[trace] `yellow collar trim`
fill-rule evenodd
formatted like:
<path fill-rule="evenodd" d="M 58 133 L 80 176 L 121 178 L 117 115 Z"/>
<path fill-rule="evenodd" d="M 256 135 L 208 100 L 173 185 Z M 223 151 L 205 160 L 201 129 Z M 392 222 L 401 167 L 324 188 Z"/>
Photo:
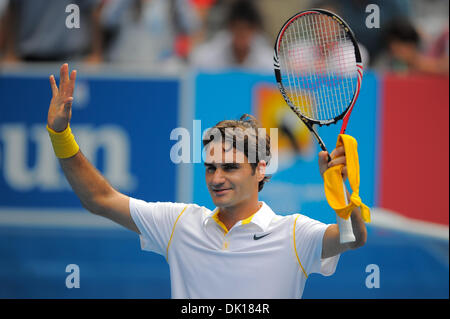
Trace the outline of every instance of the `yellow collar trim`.
<path fill-rule="evenodd" d="M 242 225 L 249 224 L 254 216 L 255 216 L 256 213 L 253 214 L 247 218 L 242 220 Z"/>
<path fill-rule="evenodd" d="M 228 232 L 228 230 L 224 223 L 221 221 L 220 220 L 218 216 L 220 210 L 218 208 L 216 212 L 212 217 L 214 221 L 215 220 L 218 225 L 223 229 L 225 234 L 229 233 Z"/>
<path fill-rule="evenodd" d="M 227 228 L 224 223 L 220 220 L 218 215 L 220 210 L 221 209 L 217 209 L 217 210 L 212 216 L 213 220 L 224 230 L 225 234 L 227 234 L 229 230 Z M 245 219 L 242 220 L 241 224 L 244 225 L 249 224 L 253 218 L 259 210 L 253 214 Z"/>

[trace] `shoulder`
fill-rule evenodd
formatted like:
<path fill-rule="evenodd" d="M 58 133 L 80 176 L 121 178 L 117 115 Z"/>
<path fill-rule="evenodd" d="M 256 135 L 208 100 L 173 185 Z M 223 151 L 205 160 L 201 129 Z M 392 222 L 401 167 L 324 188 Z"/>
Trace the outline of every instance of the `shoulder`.
<path fill-rule="evenodd" d="M 283 232 L 287 233 L 291 233 L 295 224 L 295 218 L 300 214 L 280 214 L 274 213 L 274 214 L 271 218 L 269 225 L 270 229 L 278 229 Z"/>
<path fill-rule="evenodd" d="M 211 210 L 203 206 L 201 206 L 197 204 L 192 203 L 190 204 L 184 204 L 185 214 L 190 216 L 193 217 L 202 217 L 207 215 L 211 213 Z"/>
<path fill-rule="evenodd" d="M 130 196 L 130 211 L 137 213 L 144 214 L 152 214 L 153 216 L 160 215 L 164 215 L 167 217 L 177 218 L 186 213 L 189 215 L 196 215 L 201 216 L 210 212 L 210 210 L 205 207 L 195 204 L 191 203 L 169 202 L 147 202 L 143 200 L 132 198 Z"/>
<path fill-rule="evenodd" d="M 276 212 L 272 219 L 272 222 L 277 223 L 293 223 L 299 221 L 305 221 L 309 219 L 311 220 L 313 220 L 308 217 L 302 214 L 298 213 L 283 213 L 281 214 Z"/>
<path fill-rule="evenodd" d="M 320 221 L 311 218 L 303 214 L 299 213 L 294 213 L 296 214 L 292 214 L 292 218 L 296 223 L 300 224 L 315 223 Z"/>
<path fill-rule="evenodd" d="M 189 205 L 189 204 L 173 202 L 162 202 L 158 201 L 154 202 L 148 202 L 143 200 L 130 197 L 130 209 L 141 210 L 176 210 L 182 207 Z"/>
<path fill-rule="evenodd" d="M 330 226 L 319 221 L 311 218 L 307 216 L 300 213 L 292 213 L 294 214 L 282 215 L 276 214 L 273 218 L 271 224 L 275 226 L 276 225 L 283 225 L 284 227 L 288 227 L 294 229 L 298 232 L 299 231 L 303 232 L 308 231 L 321 230 Z"/>
<path fill-rule="evenodd" d="M 321 240 L 326 230 L 330 225 L 324 223 L 320 221 L 301 214 L 295 214 L 292 216 L 294 237 L 299 241 L 311 240 L 315 242 L 317 240 Z"/>

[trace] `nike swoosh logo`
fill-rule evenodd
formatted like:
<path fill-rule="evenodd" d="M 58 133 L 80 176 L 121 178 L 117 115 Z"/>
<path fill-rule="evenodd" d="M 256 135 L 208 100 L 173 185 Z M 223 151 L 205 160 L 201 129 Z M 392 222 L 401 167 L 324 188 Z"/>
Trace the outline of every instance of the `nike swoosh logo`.
<path fill-rule="evenodd" d="M 258 236 L 255 234 L 253 238 L 254 240 L 258 240 L 272 233 L 268 233 L 260 236 Z"/>

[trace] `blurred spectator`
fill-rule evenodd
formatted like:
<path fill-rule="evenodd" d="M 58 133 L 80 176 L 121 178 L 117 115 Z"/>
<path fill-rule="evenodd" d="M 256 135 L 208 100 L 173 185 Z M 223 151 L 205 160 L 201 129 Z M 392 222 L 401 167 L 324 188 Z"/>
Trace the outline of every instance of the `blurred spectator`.
<path fill-rule="evenodd" d="M 375 61 L 377 57 L 384 49 L 383 38 L 383 31 L 390 22 L 397 19 L 409 18 L 411 14 L 411 0 L 341 0 L 339 1 L 333 1 L 333 5 L 337 8 L 338 13 L 349 25 L 355 34 L 357 39 L 367 50 L 371 65 Z M 379 9 L 379 28 L 368 28 L 366 24 L 366 18 L 369 16 L 370 12 L 366 12 L 366 9 L 369 4 L 377 5 Z M 319 3 L 324 1 L 318 1 Z"/>
<path fill-rule="evenodd" d="M 432 45 L 431 42 L 434 42 L 438 37 L 442 35 L 443 31 L 448 30 L 449 16 L 449 0 L 415 0 L 411 1 L 412 13 L 412 20 L 418 31 L 425 46 Z"/>
<path fill-rule="evenodd" d="M 191 2 L 195 8 L 199 17 L 201 25 L 196 40 L 196 44 L 203 42 L 207 39 L 209 40 L 212 36 L 216 34 L 223 26 L 225 21 L 224 21 L 229 0 L 191 0 Z"/>
<path fill-rule="evenodd" d="M 277 35 L 282 25 L 291 17 L 295 14 L 303 10 L 304 10 L 318 6 L 313 5 L 311 0 L 258 0 L 254 3 L 257 4 L 263 17 L 265 28 L 269 37 L 270 43 L 274 43 Z"/>
<path fill-rule="evenodd" d="M 384 57 L 381 59 L 379 70 L 383 69 L 381 63 L 389 67 L 390 70 L 403 72 L 407 71 L 434 74 L 449 74 L 449 39 L 448 28 L 444 31 L 429 53 L 422 47 L 421 37 L 412 23 L 407 20 L 396 20 L 386 27 L 384 39 L 387 46 L 387 50 Z"/>
<path fill-rule="evenodd" d="M 422 51 L 426 58 L 432 63 L 437 63 L 435 67 L 448 74 L 449 44 L 449 0 L 416 0 L 412 2 L 413 14 L 413 20 L 421 39 L 421 45 Z"/>
<path fill-rule="evenodd" d="M 5 50 L 5 43 L 6 37 L 5 39 L 6 33 L 5 35 L 6 25 L 6 9 L 8 5 L 8 0 L 0 0 L 0 62 L 1 60 L 2 54 Z"/>
<path fill-rule="evenodd" d="M 449 53 L 449 30 L 448 25 L 447 23 L 447 27 L 444 29 L 442 31 L 437 37 L 435 41 L 431 43 L 426 53 L 429 57 L 438 59 L 447 60 L 447 64 L 448 63 Z"/>
<path fill-rule="evenodd" d="M 89 62 L 96 63 L 102 61 L 102 36 L 99 21 L 102 4 L 100 0 L 9 0 L 5 15 L 0 23 L 3 35 L 3 49 L 0 58 L 3 62 L 34 61 L 55 61 L 71 59 L 83 59 Z M 79 6 L 80 28 L 67 28 L 66 19 L 70 13 L 66 13 L 66 7 L 71 4 Z"/>
<path fill-rule="evenodd" d="M 315 1 L 314 9 L 315 8 L 317 8 L 327 10 L 332 12 L 336 14 L 337 15 L 342 17 L 340 10 L 340 6 L 334 2 L 333 2 L 329 0 L 322 0 L 320 1 Z M 364 68 L 365 68 L 369 67 L 370 63 L 370 55 L 366 47 L 360 42 L 358 37 L 356 37 L 361 56 L 361 58 Z M 351 25 L 346 21 L 349 25 L 353 32 L 353 26 Z"/>
<path fill-rule="evenodd" d="M 189 35 L 195 31 L 199 25 L 195 10 L 188 0 L 109 0 L 105 5 L 102 16 L 102 25 L 112 36 L 107 55 L 108 60 L 115 63 L 140 64 L 145 63 L 146 66 L 158 65 L 166 68 L 172 66 L 176 67 L 180 64 L 182 59 L 186 59 L 189 51 Z"/>
<path fill-rule="evenodd" d="M 264 31 L 270 43 L 274 43 L 277 33 L 285 21 L 296 13 L 311 7 L 310 3 L 313 0 L 282 0 L 282 2 L 279 0 L 254 0 L 253 2 L 261 16 L 261 18 L 264 23 Z M 201 2 L 209 4 L 204 15 L 205 24 L 207 27 L 205 31 L 207 40 L 209 39 L 219 31 L 222 30 L 224 25 L 226 25 L 227 12 L 229 9 L 230 3 L 235 0 L 190 0 L 194 3 Z"/>
<path fill-rule="evenodd" d="M 253 2 L 243 0 L 239 0 L 231 3 L 228 10 L 226 22 L 226 28 L 220 31 L 211 38 L 208 42 L 201 44 L 193 50 L 190 59 L 192 66 L 203 70 L 217 71 L 229 68 L 240 68 L 254 71 L 269 72 L 273 71 L 273 51 L 272 46 L 268 44 L 263 34 L 263 28 L 261 16 Z"/>

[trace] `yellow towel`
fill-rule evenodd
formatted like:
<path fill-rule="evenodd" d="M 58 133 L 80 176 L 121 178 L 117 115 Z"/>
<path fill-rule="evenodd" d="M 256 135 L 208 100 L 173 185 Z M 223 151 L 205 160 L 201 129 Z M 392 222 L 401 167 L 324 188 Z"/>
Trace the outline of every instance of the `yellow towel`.
<path fill-rule="evenodd" d="M 324 174 L 324 183 L 325 193 L 328 203 L 335 211 L 337 215 L 344 219 L 348 219 L 355 207 L 360 207 L 362 217 L 365 222 L 370 222 L 370 210 L 362 201 L 359 195 L 360 176 L 358 155 L 357 150 L 357 140 L 350 136 L 345 134 L 340 134 L 337 141 L 336 148 L 343 145 L 345 150 L 347 171 L 350 186 L 353 192 L 347 205 L 346 200 L 346 195 L 344 192 L 342 173 L 344 165 L 342 164 L 334 166 L 326 170 Z"/>

